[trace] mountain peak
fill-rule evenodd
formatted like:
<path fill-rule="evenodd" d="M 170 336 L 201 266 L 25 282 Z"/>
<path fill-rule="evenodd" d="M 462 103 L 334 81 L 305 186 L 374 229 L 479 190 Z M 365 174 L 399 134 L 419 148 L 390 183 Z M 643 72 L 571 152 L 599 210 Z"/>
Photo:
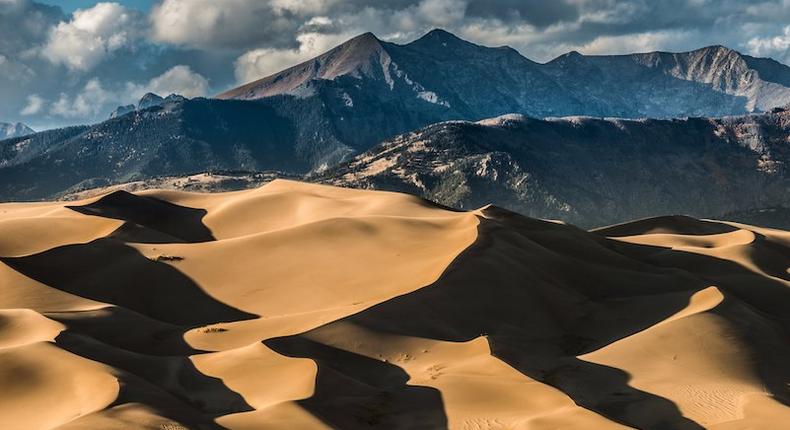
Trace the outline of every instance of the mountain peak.
<path fill-rule="evenodd" d="M 164 98 L 156 94 L 151 92 L 147 93 L 139 100 L 137 108 L 138 110 L 142 110 L 151 107 L 160 105 L 164 102 Z"/>
<path fill-rule="evenodd" d="M 222 99 L 237 98 L 255 99 L 277 94 L 285 94 L 297 92 L 312 80 L 319 79 L 332 80 L 339 76 L 348 75 L 357 76 L 372 73 L 371 70 L 376 67 L 373 63 L 379 63 L 378 68 L 385 62 L 384 57 L 388 56 L 383 44 L 373 33 L 367 32 L 354 37 L 326 52 L 318 56 L 282 71 L 226 92 L 217 96 Z"/>
<path fill-rule="evenodd" d="M 573 60 L 577 61 L 585 58 L 585 56 L 579 52 L 575 50 L 562 54 L 558 56 L 549 62 L 550 63 L 561 61 Z"/>
<path fill-rule="evenodd" d="M 699 49 L 701 50 L 722 51 L 731 52 L 735 51 L 730 48 L 720 44 L 713 44 L 715 45 L 710 45 Z"/>
<path fill-rule="evenodd" d="M 430 31 L 420 38 L 410 43 L 409 45 L 422 45 L 430 43 L 444 43 L 442 44 L 451 43 L 456 43 L 460 42 L 466 44 L 472 44 L 466 41 L 451 33 L 445 30 L 437 28 Z"/>
<path fill-rule="evenodd" d="M 723 45 L 716 44 L 714 45 L 706 46 L 690 52 L 695 53 L 706 55 L 722 55 L 724 56 L 735 55 L 739 57 L 743 57 L 741 53 L 737 51 Z"/>
<path fill-rule="evenodd" d="M 370 32 L 365 32 L 353 38 L 346 42 L 344 43 L 350 43 L 356 41 L 378 42 L 380 42 L 380 40 L 374 33 Z"/>
<path fill-rule="evenodd" d="M 465 40 L 449 32 L 442 29 L 434 29 L 418 39 L 403 46 L 416 52 L 438 58 L 456 58 L 467 59 L 481 55 L 488 55 L 488 53 L 495 51 L 500 52 L 504 49 L 510 49 L 506 47 L 493 48 L 479 45 Z"/>
<path fill-rule="evenodd" d="M 363 52 L 370 52 L 382 49 L 382 42 L 376 35 L 371 32 L 367 32 L 356 36 L 340 44 L 328 51 L 308 61 L 320 60 L 331 55 L 339 51 L 347 51 L 351 50 Z"/>
<path fill-rule="evenodd" d="M 452 33 L 440 28 L 435 28 L 424 35 L 423 37 L 441 38 L 446 39 L 460 39 Z"/>

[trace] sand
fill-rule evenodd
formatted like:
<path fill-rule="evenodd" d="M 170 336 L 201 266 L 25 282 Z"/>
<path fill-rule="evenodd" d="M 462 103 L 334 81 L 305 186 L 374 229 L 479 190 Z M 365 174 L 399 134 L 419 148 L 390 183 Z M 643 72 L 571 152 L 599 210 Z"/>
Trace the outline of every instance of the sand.
<path fill-rule="evenodd" d="M 773 429 L 790 428 L 790 342 L 790 233 L 721 221 L 674 217 L 653 218 L 588 232 L 559 223 L 531 219 L 491 206 L 468 212 L 454 211 L 405 194 L 345 189 L 278 180 L 257 189 L 213 194 L 154 190 L 131 193 L 116 190 L 81 201 L 0 205 L 0 429 L 359 429 Z"/>

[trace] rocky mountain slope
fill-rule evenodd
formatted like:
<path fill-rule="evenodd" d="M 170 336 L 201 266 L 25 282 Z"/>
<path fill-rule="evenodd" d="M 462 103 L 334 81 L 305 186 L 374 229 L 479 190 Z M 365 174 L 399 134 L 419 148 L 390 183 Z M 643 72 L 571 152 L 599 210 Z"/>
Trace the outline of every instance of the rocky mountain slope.
<path fill-rule="evenodd" d="M 6 123 L 0 122 L 0 140 L 23 136 L 28 135 L 35 133 L 35 131 L 26 125 L 21 123 Z"/>
<path fill-rule="evenodd" d="M 572 52 L 545 64 L 534 63 L 509 47 L 490 48 L 470 43 L 442 30 L 434 30 L 416 41 L 403 45 L 381 41 L 369 33 L 359 36 L 313 59 L 284 71 L 221 94 L 219 98 L 258 99 L 279 94 L 290 94 L 301 98 L 318 97 L 328 103 L 353 110 L 364 109 L 372 112 L 380 105 L 412 113 L 412 129 L 440 119 L 479 119 L 512 113 L 536 117 L 579 115 L 636 118 L 640 117 L 717 116 L 763 111 L 790 103 L 790 68 L 776 61 L 751 57 L 721 46 L 713 46 L 682 53 L 659 52 L 612 56 L 587 56 Z"/>
<path fill-rule="evenodd" d="M 29 136 L 0 141 L 0 200 L 32 200 L 55 196 L 70 190 L 131 181 L 165 175 L 177 175 L 214 170 L 272 170 L 301 173 L 308 172 L 321 159 L 340 159 L 353 151 L 337 139 L 330 126 L 321 126 L 324 117 L 320 103 L 284 97 L 274 97 L 263 102 L 199 99 L 175 99 L 146 109 L 136 110 L 95 125 L 47 131 Z"/>
<path fill-rule="evenodd" d="M 468 208 L 490 203 L 505 206 L 534 217 L 559 219 L 586 226 L 601 225 L 660 214 L 685 214 L 708 217 L 716 217 L 739 212 L 743 214 L 768 208 L 790 208 L 790 111 L 776 109 L 773 113 L 717 119 L 636 120 L 598 119 L 582 117 L 542 120 L 513 115 L 476 122 L 451 121 L 437 124 L 392 139 L 341 165 L 314 176 L 313 180 L 346 186 L 411 192 L 453 207 Z"/>
<path fill-rule="evenodd" d="M 515 116 L 507 116 L 479 122 L 450 122 L 437 124 L 396 138 L 339 166 L 303 179 L 349 187 L 406 191 L 458 208 L 476 207 L 491 202 L 511 205 L 519 211 L 538 217 L 559 219 L 587 227 L 604 225 L 649 214 L 690 214 L 785 229 L 790 229 L 789 187 L 786 167 L 790 138 L 788 112 L 778 109 L 769 114 L 719 119 L 663 120 L 597 120 L 589 118 L 572 118 L 544 121 Z M 187 191 L 228 191 L 254 187 L 277 178 L 299 178 L 282 172 L 254 172 L 235 171 L 152 178 L 107 187 L 74 189 L 62 197 L 72 200 L 95 196 L 118 190 L 134 191 L 152 188 Z"/>

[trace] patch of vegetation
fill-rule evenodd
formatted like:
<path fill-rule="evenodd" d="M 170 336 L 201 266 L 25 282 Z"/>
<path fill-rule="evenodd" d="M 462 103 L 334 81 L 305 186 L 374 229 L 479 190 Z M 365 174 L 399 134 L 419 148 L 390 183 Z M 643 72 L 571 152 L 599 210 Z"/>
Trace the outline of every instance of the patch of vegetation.
<path fill-rule="evenodd" d="M 159 262 L 166 261 L 180 261 L 184 260 L 184 257 L 178 256 L 160 255 L 155 258 L 155 261 Z"/>
<path fill-rule="evenodd" d="M 163 430 L 188 430 L 188 428 L 180 424 L 176 423 L 165 423 L 160 425 L 160 429 Z"/>

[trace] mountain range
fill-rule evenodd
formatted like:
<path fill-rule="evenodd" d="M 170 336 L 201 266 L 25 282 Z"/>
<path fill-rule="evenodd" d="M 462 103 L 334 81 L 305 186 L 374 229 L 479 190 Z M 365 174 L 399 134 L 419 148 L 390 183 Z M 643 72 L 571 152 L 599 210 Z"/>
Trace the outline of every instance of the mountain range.
<path fill-rule="evenodd" d="M 579 115 L 634 118 L 642 117 L 661 118 L 685 116 L 721 116 L 763 111 L 790 103 L 790 67 L 769 59 L 755 58 L 722 46 L 712 46 L 684 53 L 657 52 L 614 56 L 586 56 L 573 51 L 544 64 L 531 61 L 509 47 L 490 48 L 471 43 L 443 30 L 434 30 L 414 42 L 402 45 L 381 41 L 370 33 L 363 34 L 311 60 L 270 76 L 221 94 L 218 98 L 251 100 L 287 93 L 301 98 L 322 97 L 326 102 L 350 107 L 368 103 L 373 96 L 377 105 L 392 106 L 401 111 L 407 110 L 427 123 L 445 119 L 481 119 L 512 113 L 536 117 Z"/>
<path fill-rule="evenodd" d="M 488 203 L 509 207 L 534 217 L 564 220 L 583 227 L 607 225 L 652 214 L 688 214 L 701 217 L 733 220 L 786 229 L 790 228 L 790 182 L 786 165 L 790 155 L 787 143 L 790 136 L 790 111 L 778 108 L 769 113 L 716 119 L 705 118 L 632 120 L 579 117 L 539 120 L 514 114 L 476 122 L 450 120 L 395 137 L 350 160 L 323 171 L 302 176 L 305 180 L 355 188 L 408 192 L 454 208 L 480 207 Z M 279 172 L 217 171 L 207 174 L 170 175 L 93 189 L 73 188 L 63 198 L 80 199 L 119 189 L 130 191 L 153 188 L 193 191 L 227 191 L 256 187 L 278 177 L 301 178 Z"/>
<path fill-rule="evenodd" d="M 776 206 L 790 208 L 790 172 L 787 167 L 790 154 L 790 111 L 776 108 L 773 113 L 716 119 L 705 118 L 628 120 L 581 117 L 541 120 L 515 114 L 476 122 L 454 121 L 435 124 L 394 138 L 347 162 L 311 177 L 315 181 L 350 187 L 409 192 L 452 207 L 471 208 L 493 203 L 534 217 L 559 219 L 587 227 L 605 225 L 657 214 L 685 214 L 719 218 L 738 211 L 764 209 Z"/>
<path fill-rule="evenodd" d="M 121 106 L 104 123 L 48 131 L 0 141 L 0 200 L 33 200 L 59 197 L 86 189 L 165 176 L 176 177 L 207 171 L 267 172 L 343 185 L 411 191 L 453 206 L 467 206 L 492 201 L 535 216 L 560 218 L 589 225 L 670 211 L 706 216 L 766 209 L 770 202 L 787 206 L 787 113 L 777 106 L 790 103 L 790 68 L 772 60 L 751 57 L 718 45 L 684 53 L 655 53 L 609 56 L 587 56 L 572 52 L 544 64 L 529 60 L 511 48 L 478 46 L 439 29 L 411 43 L 402 45 L 382 41 L 367 32 L 307 62 L 209 99 L 147 94 L 137 105 Z M 643 203 L 614 208 L 617 198 L 645 193 L 650 197 Z M 557 118 L 582 115 L 587 117 L 656 118 L 652 120 Z M 496 177 L 476 173 L 486 158 Z M 677 117 L 717 117 L 736 114 L 737 118 L 668 120 Z M 740 193 L 744 196 L 727 201 L 726 193 Z M 695 198 L 680 199 L 681 192 L 690 192 Z M 652 190 L 654 179 L 665 183 Z M 447 172 L 430 170 L 441 165 Z M 426 154 L 416 150 L 425 144 Z"/>
<path fill-rule="evenodd" d="M 0 122 L 0 140 L 23 136 L 28 135 L 35 133 L 35 131 L 26 125 L 22 123 L 8 123 Z"/>

